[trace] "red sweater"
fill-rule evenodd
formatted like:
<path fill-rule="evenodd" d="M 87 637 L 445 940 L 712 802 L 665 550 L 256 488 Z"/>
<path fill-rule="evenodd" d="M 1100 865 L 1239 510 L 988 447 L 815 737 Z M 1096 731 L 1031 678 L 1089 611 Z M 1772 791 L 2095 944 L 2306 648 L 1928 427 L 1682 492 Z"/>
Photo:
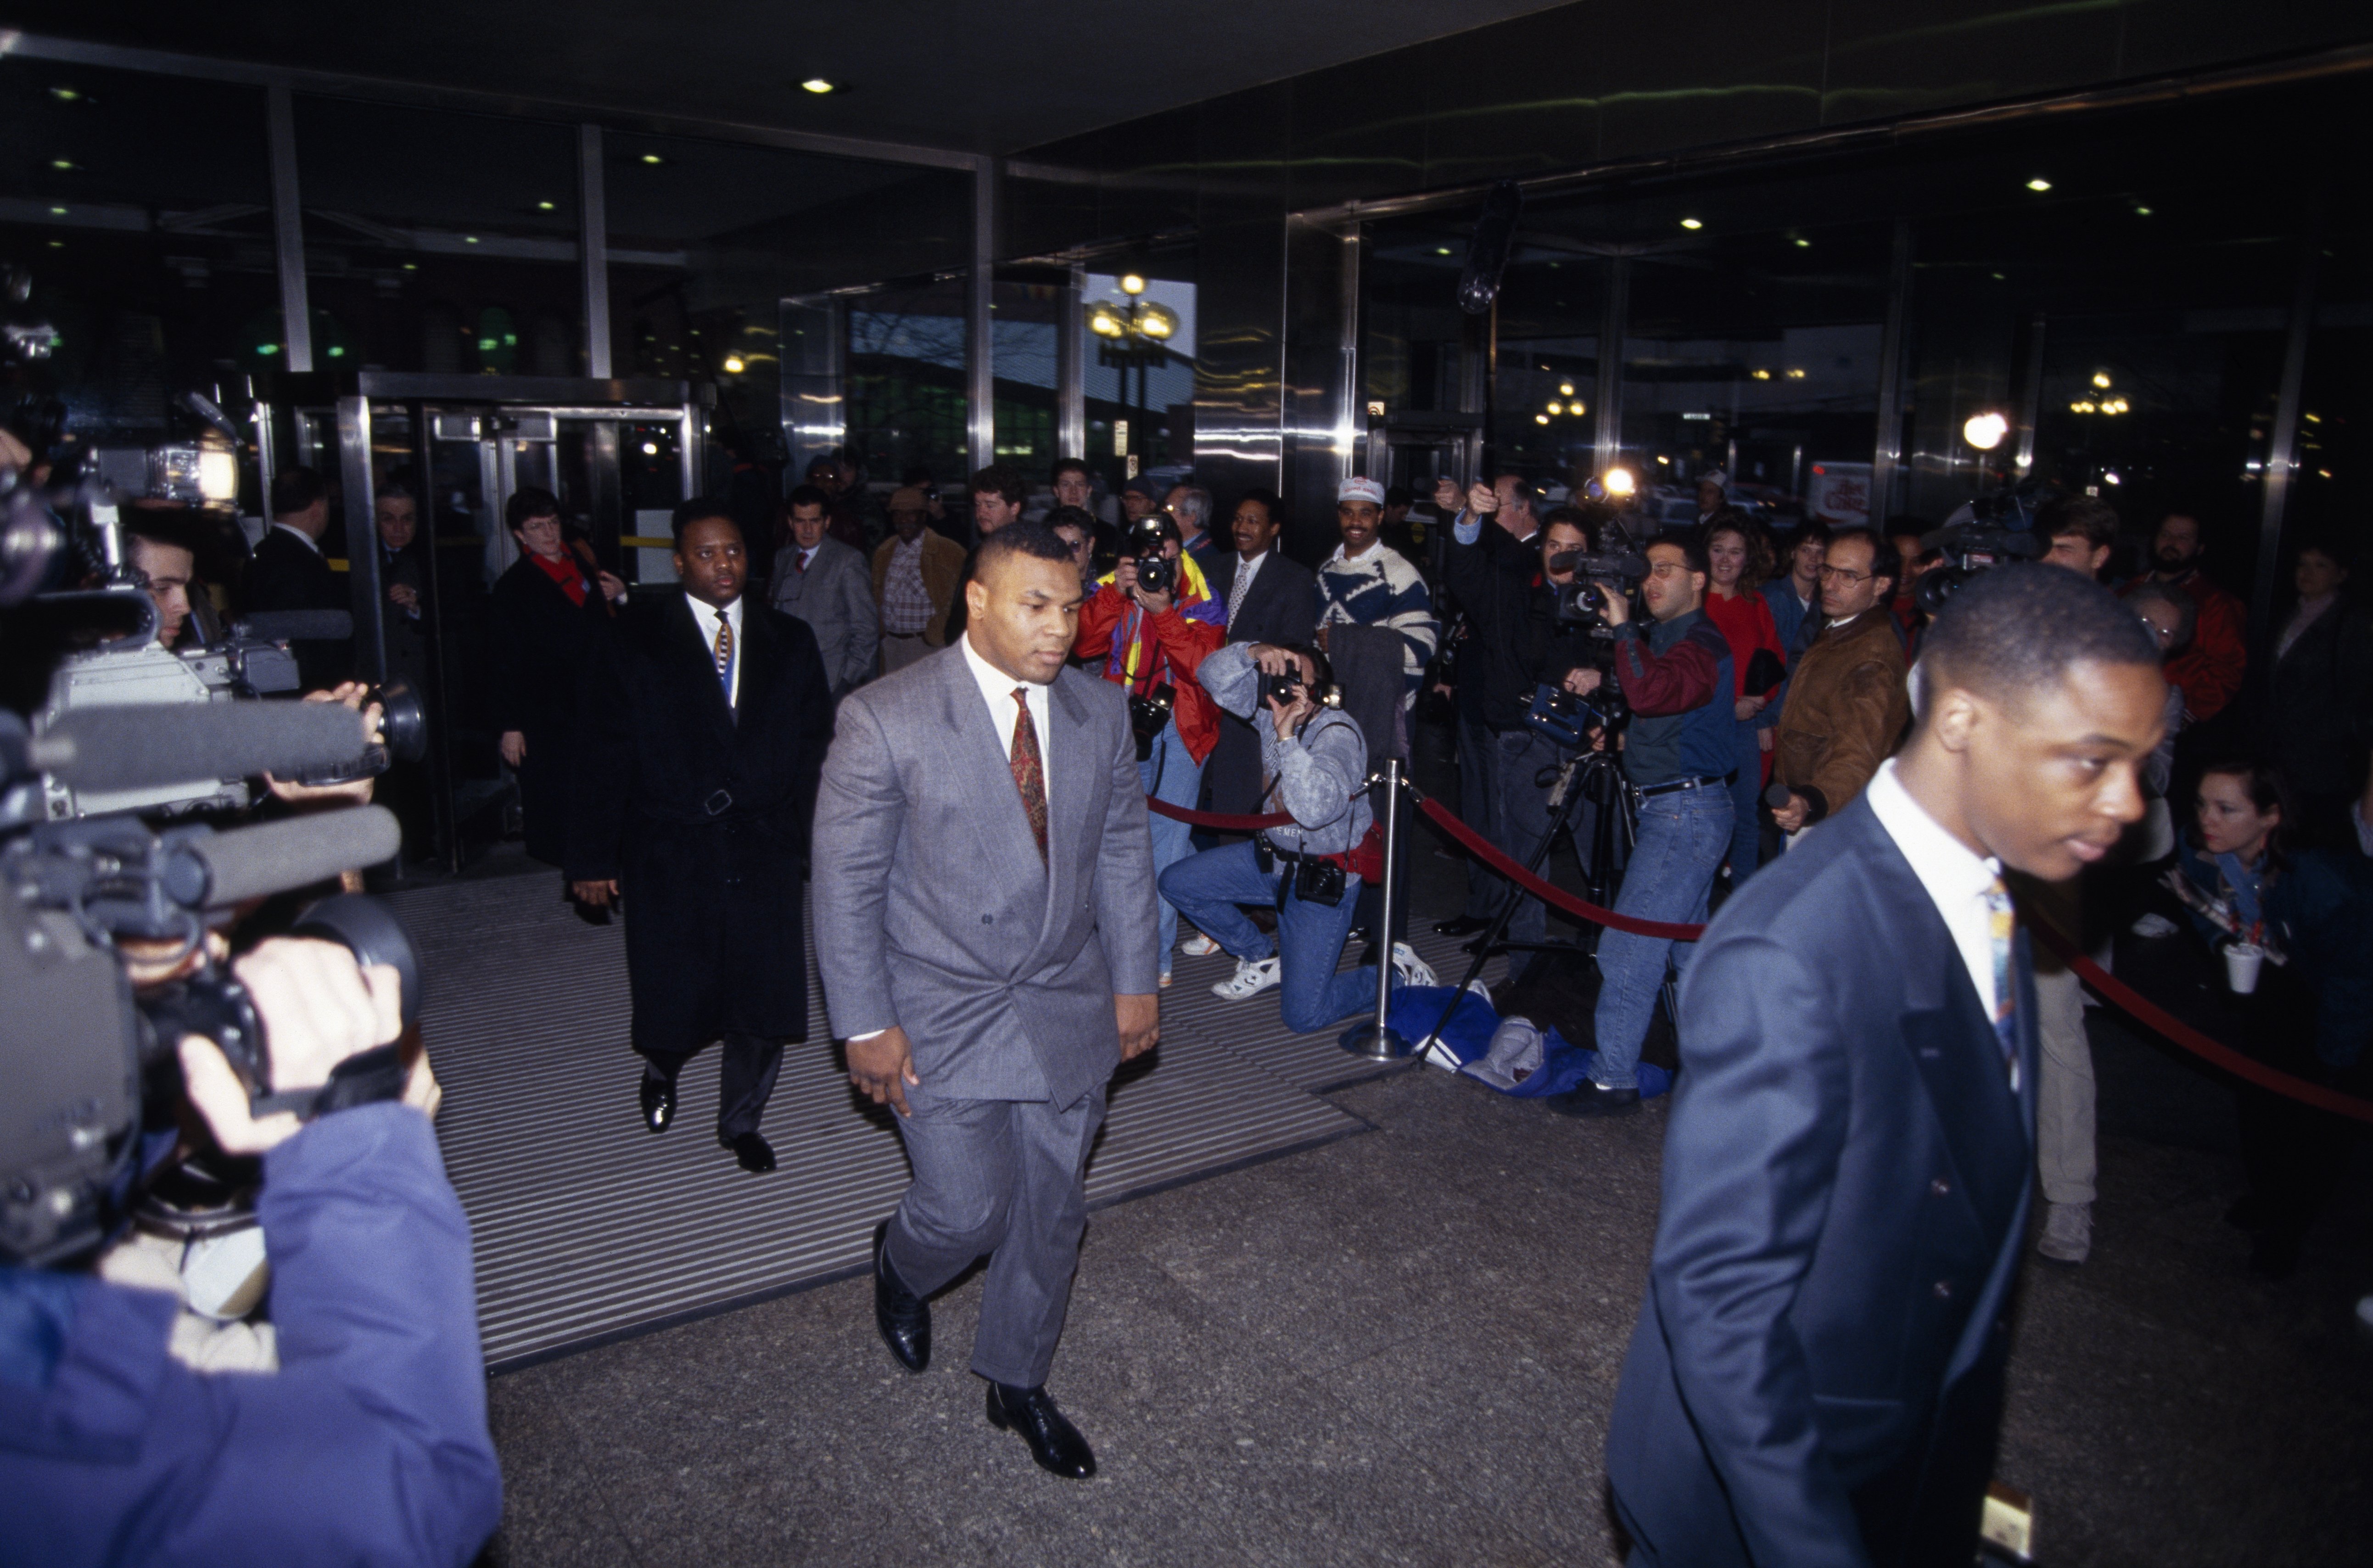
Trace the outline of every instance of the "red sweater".
<path fill-rule="evenodd" d="M 1216 744 L 1219 730 L 1218 709 L 1193 675 L 1202 660 L 1225 641 L 1224 629 L 1191 614 L 1176 603 L 1160 615 L 1143 615 L 1117 588 L 1107 584 L 1099 588 L 1081 608 L 1074 652 L 1082 659 L 1105 659 L 1105 679 L 1127 686 L 1133 695 L 1145 695 L 1164 683 L 1174 687 L 1174 720 L 1190 755 L 1198 765 L 1207 760 Z M 1137 678 L 1129 678 L 1127 657 L 1114 657 L 1116 633 L 1134 630 Z M 1133 629 L 1124 623 L 1134 618 Z"/>
<path fill-rule="evenodd" d="M 2246 614 L 2239 601 L 2209 579 L 2195 568 L 2169 585 L 2191 596 L 2197 608 L 2196 626 L 2190 646 L 2165 664 L 2165 676 L 2183 693 L 2187 721 L 2196 723 L 2212 718 L 2230 702 L 2241 686 L 2247 666 Z M 2137 578 L 2120 588 L 2121 598 L 2148 578 Z"/>
<path fill-rule="evenodd" d="M 1769 603 L 1760 592 L 1742 592 L 1729 599 L 1710 591 L 1703 603 L 1703 611 L 1724 635 L 1730 648 L 1734 674 L 1734 701 L 1747 695 L 1744 688 L 1753 653 L 1758 647 L 1767 649 L 1784 664 L 1785 655 Z"/>

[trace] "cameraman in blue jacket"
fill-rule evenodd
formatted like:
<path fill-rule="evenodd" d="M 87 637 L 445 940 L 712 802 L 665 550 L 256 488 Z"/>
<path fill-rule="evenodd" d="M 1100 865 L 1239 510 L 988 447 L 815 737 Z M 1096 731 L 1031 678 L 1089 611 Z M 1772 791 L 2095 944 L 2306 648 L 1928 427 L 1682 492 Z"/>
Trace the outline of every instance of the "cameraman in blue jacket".
<path fill-rule="evenodd" d="M 1728 792 L 1736 758 L 1732 663 L 1727 640 L 1702 611 L 1711 572 L 1701 535 L 1694 532 L 1656 539 L 1643 551 L 1651 569 L 1641 591 L 1650 618 L 1645 627 L 1632 618 L 1623 593 L 1609 588 L 1603 614 L 1614 631 L 1612 680 L 1632 715 L 1622 742 L 1624 767 L 1638 816 L 1638 835 L 1615 907 L 1616 912 L 1649 920 L 1694 924 L 1705 920 L 1712 881 L 1732 840 L 1733 805 Z M 1596 957 L 1602 979 L 1595 1017 L 1597 1065 L 1594 1077 L 1546 1103 L 1564 1115 L 1602 1116 L 1637 1110 L 1637 1060 L 1654 1011 L 1672 942 L 1610 929 L 1601 936 Z M 1675 963 L 1685 965 L 1689 949 L 1685 946 Z"/>
<path fill-rule="evenodd" d="M 179 1047 L 187 1097 L 227 1153 L 262 1155 L 264 1176 L 257 1211 L 274 1268 L 269 1307 L 278 1343 L 276 1371 L 205 1374 L 177 1359 L 170 1334 L 181 1304 L 169 1292 L 130 1289 L 70 1270 L 0 1266 L 0 1560 L 45 1564 L 468 1564 L 500 1516 L 500 1480 L 487 1425 L 468 1227 L 432 1135 L 433 1082 L 419 1065 L 406 1098 L 339 1109 L 305 1123 L 286 1112 L 252 1118 L 246 1092 L 214 1044 L 192 1036 Z M 401 1031 L 395 970 L 361 971 L 345 949 L 320 941 L 274 939 L 234 965 L 268 1028 L 275 1092 L 318 1088 L 344 1059 L 394 1039 Z"/>

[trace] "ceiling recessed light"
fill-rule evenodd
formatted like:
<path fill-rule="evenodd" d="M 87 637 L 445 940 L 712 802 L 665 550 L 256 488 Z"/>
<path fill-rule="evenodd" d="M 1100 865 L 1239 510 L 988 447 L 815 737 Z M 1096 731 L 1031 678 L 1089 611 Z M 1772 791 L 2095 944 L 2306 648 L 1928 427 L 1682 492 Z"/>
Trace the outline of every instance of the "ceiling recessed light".
<path fill-rule="evenodd" d="M 1450 256 L 1453 252 L 1449 247 L 1437 247 L 1435 251 L 1436 254 L 1442 256 Z"/>
<path fill-rule="evenodd" d="M 656 166 L 661 164 L 663 160 L 660 156 L 655 153 L 647 153 L 641 156 L 640 161 L 646 165 Z"/>
<path fill-rule="evenodd" d="M 49 210 L 52 216 L 66 216 L 68 212 L 67 207 L 61 205 L 52 205 Z"/>
<path fill-rule="evenodd" d="M 475 236 L 463 236 L 463 243 L 470 244 L 473 245 L 479 243 L 479 239 Z"/>
<path fill-rule="evenodd" d="M 2153 209 L 2149 206 L 2137 205 L 2133 209 L 2135 215 L 2145 216 L 2152 216 Z"/>
<path fill-rule="evenodd" d="M 2052 181 L 2041 177 L 2034 177 L 2026 181 L 2026 189 L 2039 193 L 2050 191 L 2052 187 Z"/>
<path fill-rule="evenodd" d="M 1809 240 L 1802 238 L 1796 238 L 1793 242 L 1796 248 L 1809 248 Z"/>
<path fill-rule="evenodd" d="M 827 95 L 838 90 L 838 84 L 827 78 L 816 76 L 802 81 L 800 85 L 803 91 L 815 95 Z"/>
<path fill-rule="evenodd" d="M 721 362 L 725 373 L 738 375 L 743 373 L 745 367 L 745 362 L 737 356 L 730 356 Z"/>
<path fill-rule="evenodd" d="M 1703 228 L 1702 221 L 1695 217 L 1685 217 L 1680 220 L 1680 226 L 1689 230 L 1697 230 Z"/>
<path fill-rule="evenodd" d="M 58 158 L 51 160 L 51 167 L 54 170 L 62 171 L 71 171 L 76 167 L 71 160 L 64 158 Z"/>
<path fill-rule="evenodd" d="M 549 200 L 542 200 L 537 203 L 538 211 L 551 212 L 555 210 L 555 204 Z"/>
<path fill-rule="evenodd" d="M 81 96 L 77 89 L 65 86 L 54 86 L 49 89 L 51 96 L 63 101 L 75 101 Z"/>

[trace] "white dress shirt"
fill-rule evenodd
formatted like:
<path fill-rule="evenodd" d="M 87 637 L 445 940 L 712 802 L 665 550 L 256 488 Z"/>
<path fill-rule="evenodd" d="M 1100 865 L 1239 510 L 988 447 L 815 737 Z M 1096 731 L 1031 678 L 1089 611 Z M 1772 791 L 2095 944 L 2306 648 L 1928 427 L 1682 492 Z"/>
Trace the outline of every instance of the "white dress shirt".
<path fill-rule="evenodd" d="M 992 665 L 974 649 L 968 631 L 959 640 L 964 659 L 988 707 L 993 728 L 1011 763 L 1016 710 L 1012 694 L 1018 685 L 1024 691 L 1038 744 L 1042 772 L 1051 809 L 1053 772 L 1049 743 L 1048 719 L 1049 686 L 1018 680 Z"/>
<path fill-rule="evenodd" d="M 1272 552 L 1266 550 L 1248 560 L 1239 555 L 1231 589 L 1225 630 L 1230 630 L 1252 583 Z"/>
<path fill-rule="evenodd" d="M 1906 858 L 1944 921 L 1965 965 L 1986 1019 L 1994 1019 L 1996 1001 L 1991 918 L 1985 896 L 2000 877 L 1999 862 L 1975 855 L 1937 823 L 1907 791 L 1897 778 L 1895 759 L 1884 762 L 1864 790 L 1874 812 Z"/>
<path fill-rule="evenodd" d="M 738 597 L 724 608 L 724 616 L 732 633 L 732 653 L 730 687 L 726 694 L 730 708 L 738 710 L 738 700 L 743 661 L 742 598 Z M 714 667 L 719 610 L 687 593 L 685 597 L 701 637 L 703 647 Z"/>

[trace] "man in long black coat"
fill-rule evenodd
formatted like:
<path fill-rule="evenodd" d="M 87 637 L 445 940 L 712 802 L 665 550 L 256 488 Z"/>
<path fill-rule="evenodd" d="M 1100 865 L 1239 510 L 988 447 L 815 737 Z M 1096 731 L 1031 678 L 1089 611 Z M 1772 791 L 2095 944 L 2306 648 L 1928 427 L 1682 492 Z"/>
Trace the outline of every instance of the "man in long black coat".
<path fill-rule="evenodd" d="M 632 605 L 595 644 L 582 690 L 566 873 L 578 898 L 598 908 L 625 895 L 634 1047 L 647 1061 L 639 1097 L 649 1129 L 662 1132 L 675 1117 L 675 1080 L 684 1063 L 710 1040 L 723 1040 L 719 1139 L 748 1171 L 773 1170 L 773 1152 L 757 1131 L 787 1041 L 805 1039 L 807 1011 L 801 868 L 822 762 L 832 734 L 832 701 L 813 636 L 802 622 L 742 597 L 749 567 L 740 529 L 718 501 L 695 499 L 676 509 L 674 561 L 685 592 Z"/>
<path fill-rule="evenodd" d="M 524 487 L 510 498 L 508 520 L 522 554 L 497 579 L 491 593 L 491 696 L 503 759 L 518 772 L 526 848 L 531 857 L 556 867 L 566 860 L 569 783 L 576 747 L 578 691 L 594 639 L 607 619 L 610 602 L 625 598 L 625 584 L 606 572 L 590 576 L 565 544 L 558 501 L 549 491 Z"/>
<path fill-rule="evenodd" d="M 299 466 L 284 470 L 273 482 L 269 500 L 274 518 L 245 568 L 241 599 L 245 613 L 352 610 L 348 583 L 323 557 L 321 542 L 330 527 L 328 495 L 321 477 L 311 469 Z M 294 639 L 291 644 L 304 690 L 324 689 L 354 677 L 355 643 L 350 637 L 340 639 Z"/>

